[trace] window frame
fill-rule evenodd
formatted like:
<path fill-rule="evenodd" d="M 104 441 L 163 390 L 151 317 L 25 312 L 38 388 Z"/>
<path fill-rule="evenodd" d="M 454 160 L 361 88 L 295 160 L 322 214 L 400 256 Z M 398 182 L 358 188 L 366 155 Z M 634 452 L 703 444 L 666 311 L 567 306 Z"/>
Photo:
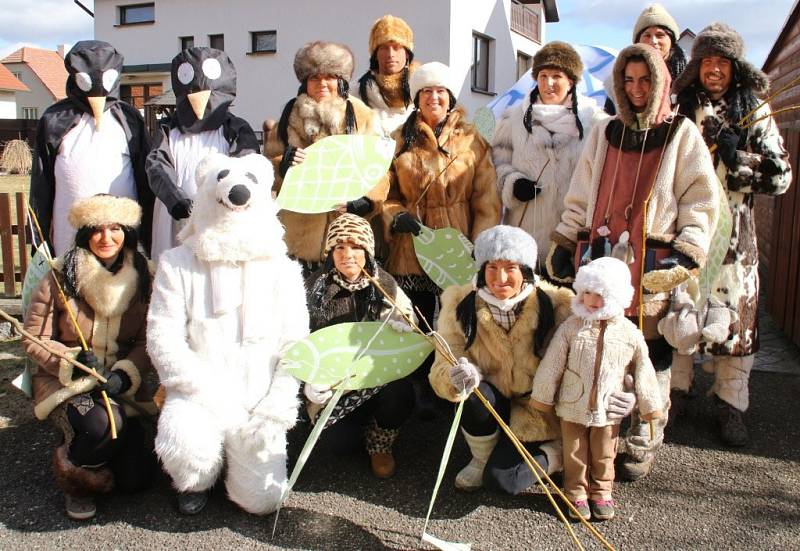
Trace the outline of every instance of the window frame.
<path fill-rule="evenodd" d="M 143 3 L 118 5 L 118 12 L 119 22 L 117 26 L 146 25 L 155 23 L 155 2 L 147 2 Z M 152 8 L 152 19 L 140 21 L 127 21 L 125 16 L 128 10 L 139 8 L 144 8 L 148 7 Z"/>
<path fill-rule="evenodd" d="M 493 90 L 493 65 L 494 47 L 495 39 L 490 36 L 484 34 L 473 30 L 472 35 L 472 48 L 470 72 L 470 88 L 472 92 L 493 96 L 497 94 Z M 486 42 L 486 66 L 485 73 L 486 87 L 485 89 L 478 86 L 478 75 L 477 68 L 480 61 L 478 58 L 478 44 L 482 42 Z"/>
<path fill-rule="evenodd" d="M 38 107 L 23 107 L 22 109 L 23 119 L 28 120 L 36 120 L 39 118 L 38 113 Z M 32 114 L 34 116 L 29 116 Z"/>
<path fill-rule="evenodd" d="M 192 47 L 194 47 L 195 41 L 194 35 L 189 35 L 185 36 L 180 36 L 178 37 L 179 39 L 181 50 L 182 51 Z M 190 39 L 191 41 L 191 46 L 187 47 L 185 47 L 185 42 L 189 41 Z"/>
<path fill-rule="evenodd" d="M 519 80 L 525 74 L 531 70 L 533 62 L 533 56 L 523 51 L 517 50 L 516 55 L 517 64 L 516 65 L 517 75 L 516 79 Z M 526 69 L 520 74 L 520 62 L 523 58 L 526 62 Z"/>
<path fill-rule="evenodd" d="M 208 46 L 219 50 L 224 51 L 225 41 L 225 37 L 224 33 L 217 33 L 213 34 L 207 34 L 208 42 Z M 218 38 L 222 40 L 222 48 L 218 48 L 212 44 L 213 40 Z"/>
<path fill-rule="evenodd" d="M 249 55 L 270 54 L 277 53 L 277 30 L 264 30 L 260 31 L 250 31 L 250 51 L 245 54 Z M 275 45 L 273 49 L 264 49 L 262 50 L 256 49 L 257 38 L 261 36 L 268 36 L 270 35 L 274 37 Z"/>

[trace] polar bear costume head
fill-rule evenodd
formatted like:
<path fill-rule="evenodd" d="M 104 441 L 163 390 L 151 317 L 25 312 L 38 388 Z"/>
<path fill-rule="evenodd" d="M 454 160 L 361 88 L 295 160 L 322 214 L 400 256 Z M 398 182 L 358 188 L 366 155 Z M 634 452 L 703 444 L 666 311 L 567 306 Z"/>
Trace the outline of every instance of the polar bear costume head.
<path fill-rule="evenodd" d="M 237 158 L 214 153 L 204 158 L 197 167 L 195 177 L 198 187 L 191 215 L 186 226 L 179 233 L 178 239 L 191 249 L 198 258 L 203 261 L 242 262 L 267 259 L 284 256 L 287 250 L 283 238 L 284 230 L 277 218 L 278 209 L 270 194 L 274 178 L 271 163 L 264 157 L 255 153 Z"/>

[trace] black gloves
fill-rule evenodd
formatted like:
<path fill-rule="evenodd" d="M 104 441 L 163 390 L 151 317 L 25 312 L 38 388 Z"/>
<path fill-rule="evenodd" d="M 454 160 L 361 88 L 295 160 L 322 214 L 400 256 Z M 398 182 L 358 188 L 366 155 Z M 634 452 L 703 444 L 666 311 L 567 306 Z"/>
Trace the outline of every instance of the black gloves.
<path fill-rule="evenodd" d="M 698 264 L 688 256 L 681 252 L 673 249 L 670 256 L 661 260 L 659 264 L 666 268 L 672 268 L 679 265 L 689 270 L 699 268 Z"/>
<path fill-rule="evenodd" d="M 392 224 L 392 231 L 395 233 L 411 233 L 415 235 L 419 235 L 421 228 L 420 223 L 412 216 L 407 212 L 400 212 L 394 218 Z"/>
<path fill-rule="evenodd" d="M 361 197 L 361 198 L 346 202 L 346 209 L 348 213 L 354 214 L 359 216 L 363 216 L 370 213 L 373 208 L 373 201 L 366 197 Z"/>
<path fill-rule="evenodd" d="M 571 282 L 575 276 L 575 269 L 573 261 L 574 253 L 563 246 L 554 244 L 549 257 L 548 268 L 551 272 L 550 277 L 559 282 Z"/>
<path fill-rule="evenodd" d="M 187 198 L 188 199 L 182 199 L 175 204 L 170 211 L 170 215 L 176 220 L 188 218 L 192 210 L 192 200 Z"/>
<path fill-rule="evenodd" d="M 540 193 L 541 189 L 536 182 L 527 178 L 518 178 L 513 185 L 513 194 L 516 199 L 522 202 L 526 202 L 535 198 Z"/>
<path fill-rule="evenodd" d="M 81 350 L 77 355 L 75 359 L 80 363 L 92 369 L 98 370 L 101 369 L 99 362 L 92 349 L 86 350 Z M 83 374 L 81 371 L 81 377 Z"/>
<path fill-rule="evenodd" d="M 292 165 L 294 155 L 297 149 L 296 147 L 290 145 L 286 147 L 285 151 L 278 168 L 279 173 L 281 177 L 285 177 L 288 170 Z"/>
<path fill-rule="evenodd" d="M 727 167 L 732 170 L 737 166 L 737 151 L 740 139 L 740 129 L 736 126 L 730 128 L 724 127 L 720 130 L 716 141 L 720 158 Z"/>
<path fill-rule="evenodd" d="M 114 370 L 107 378 L 107 382 L 98 385 L 98 389 L 106 392 L 109 396 L 114 397 L 124 393 L 132 386 L 131 378 L 124 371 L 118 370 Z"/>

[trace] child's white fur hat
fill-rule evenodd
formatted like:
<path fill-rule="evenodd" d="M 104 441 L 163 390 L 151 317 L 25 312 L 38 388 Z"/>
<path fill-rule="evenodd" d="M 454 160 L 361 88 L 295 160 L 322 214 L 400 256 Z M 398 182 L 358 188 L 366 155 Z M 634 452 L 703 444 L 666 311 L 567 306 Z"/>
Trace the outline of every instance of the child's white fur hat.
<path fill-rule="evenodd" d="M 579 268 L 573 286 L 576 293 L 575 301 L 580 302 L 583 292 L 587 291 L 596 293 L 602 296 L 605 304 L 599 313 L 598 319 L 605 319 L 623 313 L 626 308 L 630 306 L 634 294 L 634 290 L 631 284 L 631 277 L 630 270 L 627 264 L 613 257 L 601 257 Z"/>

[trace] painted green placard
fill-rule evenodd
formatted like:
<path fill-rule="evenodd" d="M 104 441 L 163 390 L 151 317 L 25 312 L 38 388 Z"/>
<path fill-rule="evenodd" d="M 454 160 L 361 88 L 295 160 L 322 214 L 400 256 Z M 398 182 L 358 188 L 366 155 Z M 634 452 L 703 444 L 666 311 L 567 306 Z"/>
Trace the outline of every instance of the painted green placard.
<path fill-rule="evenodd" d="M 484 106 L 477 109 L 473 118 L 473 124 L 481 135 L 486 141 L 491 143 L 496 123 L 494 114 L 492 110 L 485 106 Z"/>
<path fill-rule="evenodd" d="M 711 240 L 705 265 L 699 274 L 698 283 L 700 292 L 696 303 L 697 307 L 704 305 L 709 295 L 719 273 L 730 246 L 730 238 L 732 230 L 732 218 L 727 193 L 718 180 L 719 203 L 718 208 L 719 215 L 716 228 Z"/>
<path fill-rule="evenodd" d="M 337 385 L 346 390 L 354 390 L 379 386 L 401 378 L 413 372 L 425 359 L 433 349 L 427 339 L 419 334 L 397 332 L 380 322 L 358 322 L 338 324 L 318 330 L 293 345 L 284 355 L 283 359 L 292 375 L 305 382 L 323 386 Z"/>
<path fill-rule="evenodd" d="M 50 268 L 48 261 L 43 249 L 46 245 L 43 244 L 38 247 L 36 252 L 29 262 L 27 270 L 23 281 L 22 292 L 22 312 L 25 313 L 31 298 L 33 291 L 44 276 L 49 272 Z"/>
<path fill-rule="evenodd" d="M 463 234 L 452 228 L 445 228 L 434 230 L 423 226 L 419 235 L 413 238 L 414 246 L 418 261 L 425 272 L 442 290 L 452 285 L 462 285 L 470 282 L 477 271 L 477 267 L 472 256 L 473 245 Z"/>
<path fill-rule="evenodd" d="M 377 136 L 359 135 L 337 135 L 323 138 L 305 149 L 306 158 L 303 162 L 290 168 L 283 180 L 277 202 L 282 209 L 302 213 L 320 213 L 332 211 L 339 205 L 363 196 L 378 184 L 388 171 L 395 149 L 394 140 Z"/>

